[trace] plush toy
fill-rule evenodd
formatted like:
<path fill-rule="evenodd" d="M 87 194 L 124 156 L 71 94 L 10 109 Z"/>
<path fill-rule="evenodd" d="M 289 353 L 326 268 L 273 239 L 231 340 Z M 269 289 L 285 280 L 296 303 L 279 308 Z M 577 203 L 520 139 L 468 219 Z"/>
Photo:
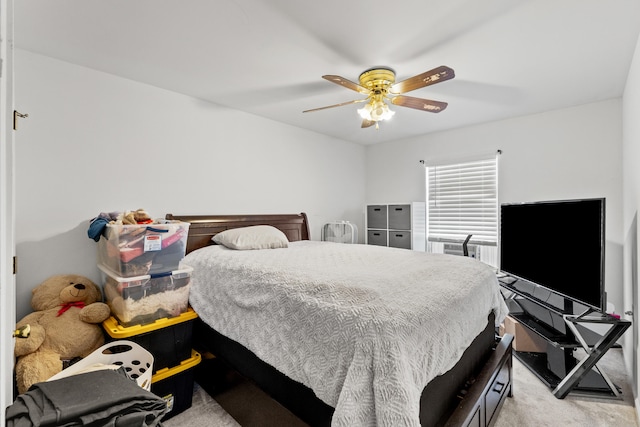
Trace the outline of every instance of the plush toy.
<path fill-rule="evenodd" d="M 130 211 L 128 211 L 121 213 L 121 214 L 118 218 L 122 223 L 124 225 L 136 225 L 137 223 L 135 219 L 135 217 L 134 212 Z"/>
<path fill-rule="evenodd" d="M 142 209 L 137 209 L 137 210 L 133 212 L 134 220 L 135 220 L 137 224 L 149 224 L 154 222 L 153 220 L 146 210 Z"/>
<path fill-rule="evenodd" d="M 125 225 L 150 224 L 154 222 L 146 210 L 142 209 L 138 209 L 134 211 L 126 211 L 119 214 L 116 219 L 111 221 L 110 224 Z"/>
<path fill-rule="evenodd" d="M 49 278 L 32 290 L 31 306 L 35 311 L 24 317 L 16 324 L 15 345 L 14 353 L 17 359 L 15 367 L 18 391 L 23 394 L 34 383 L 44 381 L 61 371 L 63 367 L 63 360 L 86 356 L 104 344 L 104 336 L 100 324 L 110 316 L 110 308 L 102 302 L 101 292 L 98 286 L 86 277 L 75 275 L 57 275 Z"/>

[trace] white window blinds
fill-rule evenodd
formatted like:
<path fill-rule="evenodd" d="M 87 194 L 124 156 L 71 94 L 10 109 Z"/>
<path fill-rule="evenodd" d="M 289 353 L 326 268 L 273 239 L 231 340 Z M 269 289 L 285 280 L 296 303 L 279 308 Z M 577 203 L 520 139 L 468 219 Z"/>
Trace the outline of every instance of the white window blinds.
<path fill-rule="evenodd" d="M 447 164 L 427 166 L 427 174 L 428 222 L 428 240 L 435 242 L 463 242 L 469 234 L 473 235 L 470 242 L 493 246 L 497 245 L 497 154 L 478 160 Z"/>

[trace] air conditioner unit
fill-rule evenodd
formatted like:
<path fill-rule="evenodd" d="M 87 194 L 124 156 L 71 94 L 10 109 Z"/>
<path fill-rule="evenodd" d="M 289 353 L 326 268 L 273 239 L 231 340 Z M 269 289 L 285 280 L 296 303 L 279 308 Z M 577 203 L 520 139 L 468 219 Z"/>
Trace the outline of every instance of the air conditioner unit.
<path fill-rule="evenodd" d="M 453 255 L 457 255 L 462 256 L 464 255 L 463 248 L 463 244 L 459 243 L 444 243 L 444 249 L 443 253 Z M 478 245 L 467 245 L 468 256 L 474 258 L 478 258 L 479 252 Z"/>
<path fill-rule="evenodd" d="M 322 228 L 321 233 L 321 240 L 340 243 L 358 243 L 357 226 L 347 221 L 336 221 L 325 224 Z"/>

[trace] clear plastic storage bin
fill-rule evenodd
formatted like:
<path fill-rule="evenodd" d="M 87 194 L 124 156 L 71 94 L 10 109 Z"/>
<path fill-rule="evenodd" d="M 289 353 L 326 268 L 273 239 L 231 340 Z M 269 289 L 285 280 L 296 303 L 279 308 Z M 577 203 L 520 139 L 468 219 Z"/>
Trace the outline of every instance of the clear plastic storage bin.
<path fill-rule="evenodd" d="M 180 269 L 157 275 L 146 275 L 134 277 L 122 277 L 115 275 L 106 267 L 99 265 L 103 273 L 103 289 L 106 302 L 111 309 L 112 313 L 122 325 L 127 326 L 147 324 L 163 318 L 173 318 L 187 311 L 188 307 L 192 268 L 184 265 Z"/>
<path fill-rule="evenodd" d="M 184 258 L 188 231 L 190 223 L 185 222 L 169 222 L 158 224 L 122 225 L 108 224 L 98 243 L 98 263 L 108 268 L 113 273 L 122 277 L 135 277 L 150 274 L 156 274 L 169 272 L 178 269 L 180 261 Z"/>

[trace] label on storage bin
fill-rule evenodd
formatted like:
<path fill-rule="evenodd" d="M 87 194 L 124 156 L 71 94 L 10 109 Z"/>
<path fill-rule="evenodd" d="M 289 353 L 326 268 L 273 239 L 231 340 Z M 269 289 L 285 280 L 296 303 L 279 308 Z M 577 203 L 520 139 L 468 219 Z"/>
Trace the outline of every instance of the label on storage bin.
<path fill-rule="evenodd" d="M 174 398 L 173 394 L 168 394 L 170 395 L 163 396 L 162 399 L 165 400 L 167 407 L 167 411 L 164 413 L 168 413 L 172 411 L 174 404 Z"/>
<path fill-rule="evenodd" d="M 144 252 L 155 251 L 160 251 L 162 248 L 162 239 L 161 235 L 147 235 L 146 237 L 145 235 L 144 246 Z"/>

